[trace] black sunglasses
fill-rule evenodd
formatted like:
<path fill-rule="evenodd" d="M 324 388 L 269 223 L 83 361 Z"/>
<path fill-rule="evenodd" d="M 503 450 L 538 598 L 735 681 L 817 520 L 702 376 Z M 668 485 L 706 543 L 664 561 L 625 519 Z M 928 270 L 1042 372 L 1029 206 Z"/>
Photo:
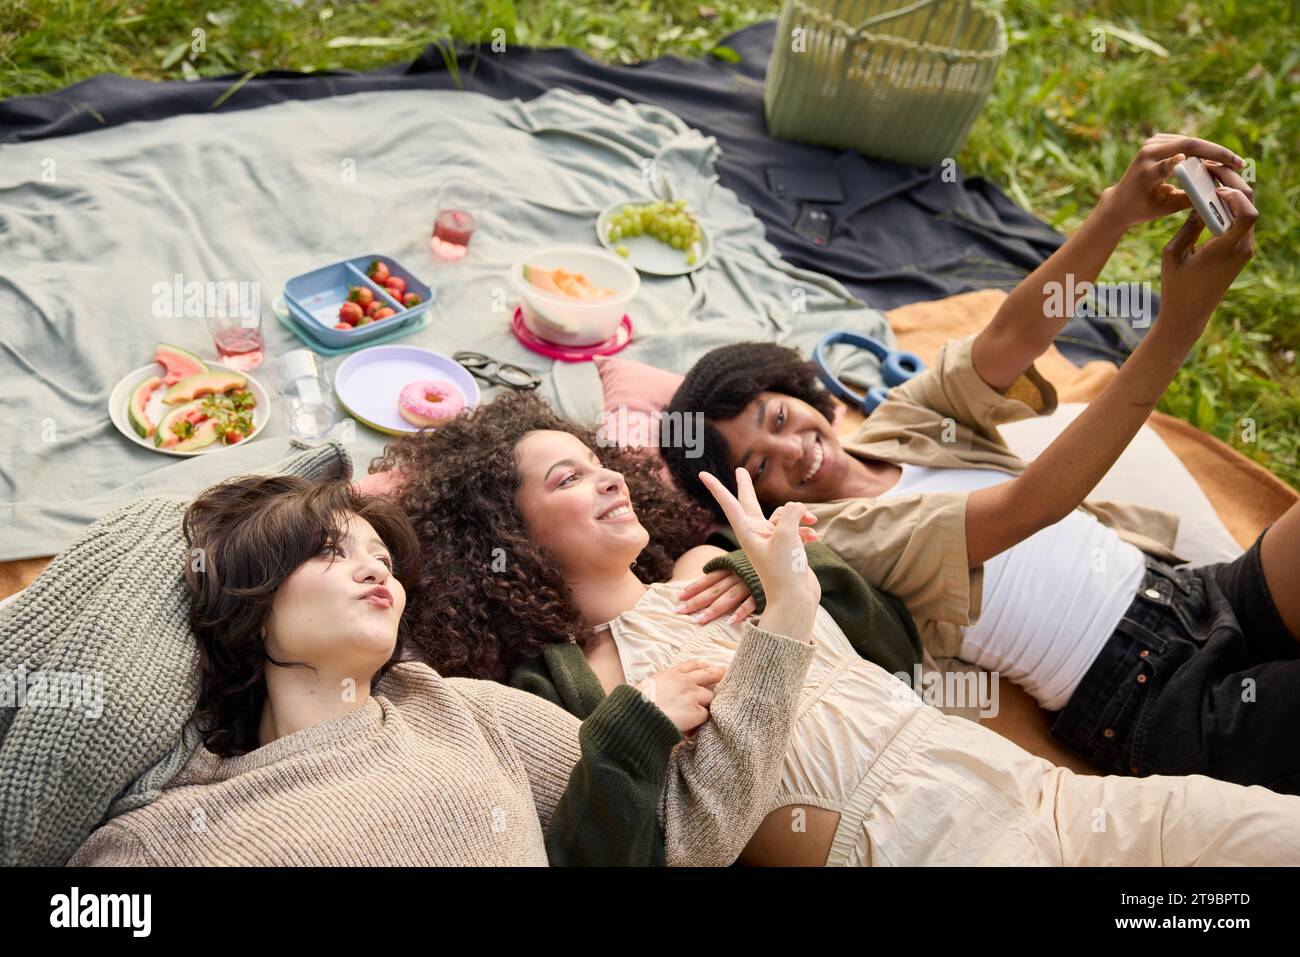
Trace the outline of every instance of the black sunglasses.
<path fill-rule="evenodd" d="M 483 381 L 521 391 L 536 389 L 542 384 L 542 378 L 519 366 L 501 362 L 478 352 L 462 351 L 454 354 L 452 358 L 473 375 Z"/>

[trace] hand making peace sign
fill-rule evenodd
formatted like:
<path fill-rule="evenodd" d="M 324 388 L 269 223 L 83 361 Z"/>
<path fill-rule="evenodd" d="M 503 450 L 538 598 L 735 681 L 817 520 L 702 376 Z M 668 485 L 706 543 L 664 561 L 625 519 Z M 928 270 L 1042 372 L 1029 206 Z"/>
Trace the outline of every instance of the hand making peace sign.
<path fill-rule="evenodd" d="M 788 503 L 776 509 L 770 518 L 764 517 L 748 471 L 738 467 L 736 474 L 738 496 L 732 494 L 710 473 L 700 472 L 699 477 L 718 502 L 762 584 L 768 605 L 794 603 L 802 607 L 815 607 L 820 601 L 820 584 L 808 564 L 804 550 L 804 537 L 812 529 L 800 529 L 804 523 L 813 524 L 817 518 L 801 503 Z"/>

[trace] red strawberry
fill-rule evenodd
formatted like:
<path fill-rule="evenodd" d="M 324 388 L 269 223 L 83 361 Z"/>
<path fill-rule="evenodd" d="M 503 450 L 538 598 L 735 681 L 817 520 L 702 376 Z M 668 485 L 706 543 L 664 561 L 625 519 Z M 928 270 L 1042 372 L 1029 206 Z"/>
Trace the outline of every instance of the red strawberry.
<path fill-rule="evenodd" d="M 342 304 L 339 311 L 339 318 L 343 321 L 355 324 L 365 315 L 363 308 L 358 303 L 349 301 Z"/>
<path fill-rule="evenodd" d="M 377 283 L 383 285 L 389 277 L 389 270 L 386 264 L 378 259 L 372 262 L 368 273 L 369 277 Z"/>
<path fill-rule="evenodd" d="M 366 315 L 373 318 L 376 312 L 381 308 L 385 308 L 386 304 L 384 301 L 376 297 L 366 308 Z"/>
<path fill-rule="evenodd" d="M 406 292 L 402 299 L 403 304 L 408 308 L 420 304 L 422 301 L 421 297 L 417 294 L 413 292 Z"/>
<path fill-rule="evenodd" d="M 373 319 L 375 321 L 380 321 L 396 314 L 395 310 L 389 307 L 385 307 L 380 309 L 374 314 Z"/>
<path fill-rule="evenodd" d="M 354 327 L 353 325 L 345 322 L 338 322 L 333 328 L 339 331 L 351 331 Z"/>
<path fill-rule="evenodd" d="M 348 300 L 357 303 L 364 309 L 374 297 L 372 290 L 367 286 L 353 286 L 349 287 Z"/>
<path fill-rule="evenodd" d="M 384 283 L 390 293 L 396 298 L 400 299 L 406 290 L 406 282 L 402 278 L 395 276 L 389 276 Z"/>

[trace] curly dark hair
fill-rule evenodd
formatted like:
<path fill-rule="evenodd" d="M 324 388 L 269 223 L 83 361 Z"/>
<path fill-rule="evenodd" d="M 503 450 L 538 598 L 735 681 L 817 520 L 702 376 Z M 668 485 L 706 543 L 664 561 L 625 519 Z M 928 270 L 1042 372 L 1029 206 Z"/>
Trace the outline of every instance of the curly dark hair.
<path fill-rule="evenodd" d="M 737 491 L 730 445 L 713 423 L 735 418 L 762 392 L 782 393 L 804 401 L 833 422 L 835 411 L 835 399 L 820 385 L 814 365 L 794 349 L 769 342 L 743 342 L 715 348 L 699 359 L 687 374 L 666 409 L 671 415 L 703 414 L 702 454 L 687 458 L 686 448 L 664 447 L 660 451 L 677 486 L 693 500 L 719 519 L 725 517 L 713 496 L 698 478 L 699 471 L 712 472 L 734 495 Z"/>
<path fill-rule="evenodd" d="M 228 757 L 258 748 L 258 728 L 267 693 L 264 670 L 266 662 L 287 665 L 269 658 L 261 632 L 279 587 L 307 560 L 319 554 L 327 542 L 338 540 L 349 512 L 369 521 L 391 553 L 394 577 L 411 593 L 419 581 L 420 551 L 408 518 L 385 499 L 359 496 L 347 481 L 314 482 L 297 476 L 248 476 L 226 481 L 205 491 L 186 510 L 182 527 L 191 551 L 184 573 L 189 594 L 189 622 L 199 644 L 199 690 L 195 716 L 204 732 L 204 745 L 216 754 Z M 402 657 L 405 615 L 392 657 L 377 672 L 374 681 Z"/>
<path fill-rule="evenodd" d="M 531 394 L 508 394 L 423 432 L 402 437 L 387 446 L 370 471 L 397 470 L 401 483 L 392 496 L 414 524 L 425 561 L 419 600 L 409 609 L 411 652 L 442 674 L 504 681 L 516 664 L 539 656 L 543 644 L 585 639 L 572 594 L 545 548 L 532 543 L 515 498 L 521 483 L 515 447 L 529 433 L 541 430 L 565 431 L 585 442 L 605 467 L 621 473 L 650 540 L 631 568 L 646 584 L 669 579 L 675 557 L 704 540 L 711 522 L 706 512 L 693 507 L 662 478 L 657 458 L 635 449 L 599 444 L 594 431 L 561 419 L 541 398 Z"/>

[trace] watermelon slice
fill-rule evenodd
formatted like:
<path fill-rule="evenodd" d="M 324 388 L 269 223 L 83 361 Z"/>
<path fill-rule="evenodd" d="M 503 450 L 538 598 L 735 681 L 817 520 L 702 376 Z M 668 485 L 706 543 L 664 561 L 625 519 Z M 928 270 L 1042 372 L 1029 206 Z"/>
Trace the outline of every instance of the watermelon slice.
<path fill-rule="evenodd" d="M 202 407 L 202 400 L 195 400 L 168 411 L 159 422 L 154 439 L 156 446 L 160 448 L 172 448 L 181 443 L 185 442 L 197 433 L 197 427 L 205 421 L 210 421 L 209 417 Z M 215 440 L 215 430 L 212 430 L 212 439 Z M 193 447 L 192 443 L 186 450 Z"/>
<path fill-rule="evenodd" d="M 130 397 L 128 413 L 130 423 L 137 433 L 143 438 L 149 438 L 155 434 L 156 426 L 149 417 L 146 410 L 150 398 L 155 390 L 162 386 L 162 379 L 156 376 L 147 379 L 138 385 Z"/>
<path fill-rule="evenodd" d="M 206 419 L 197 424 L 193 433 L 189 438 L 179 441 L 170 447 L 173 451 L 182 452 L 193 451 L 214 444 L 219 436 L 217 423 L 211 419 Z"/>
<path fill-rule="evenodd" d="M 191 401 L 205 395 L 230 392 L 245 388 L 247 381 L 246 377 L 234 372 L 217 371 L 203 373 L 193 376 L 187 376 L 173 385 L 163 396 L 164 405 L 173 405 Z"/>
<path fill-rule="evenodd" d="M 210 371 L 208 365 L 195 354 L 175 345 L 160 343 L 156 350 L 155 360 L 164 367 L 163 384 L 170 386 L 178 382 L 183 378 L 196 375 Z"/>

